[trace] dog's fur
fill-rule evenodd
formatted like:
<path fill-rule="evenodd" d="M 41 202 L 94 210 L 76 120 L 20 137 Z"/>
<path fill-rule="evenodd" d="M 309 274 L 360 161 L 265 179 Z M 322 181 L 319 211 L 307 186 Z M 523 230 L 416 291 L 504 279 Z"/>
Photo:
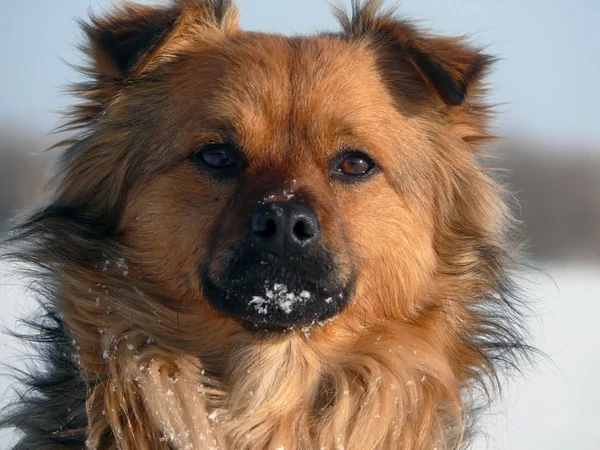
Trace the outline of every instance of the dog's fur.
<path fill-rule="evenodd" d="M 354 2 L 351 14 L 336 11 L 343 31 L 295 37 L 244 32 L 237 27 L 237 8 L 225 0 L 178 0 L 165 7 L 128 5 L 85 24 L 88 81 L 73 88 L 80 98 L 67 126 L 81 134 L 67 143 L 52 181 L 49 202 L 17 226 L 5 244 L 5 259 L 22 263 L 44 307 L 44 316 L 31 322 L 44 366 L 36 373 L 21 376 L 27 388 L 3 422 L 25 432 L 14 450 L 95 449 L 147 450 L 162 449 L 453 449 L 466 447 L 478 401 L 495 391 L 498 369 L 516 364 L 526 348 L 509 276 L 512 246 L 506 234 L 510 224 L 501 189 L 475 161 L 489 138 L 483 79 L 493 60 L 461 39 L 429 35 L 382 9 L 379 1 Z M 254 330 L 212 307 L 206 298 L 202 273 L 219 280 L 235 254 L 253 205 L 273 199 L 285 201 L 292 195 L 305 199 L 317 213 L 332 266 L 311 265 L 305 270 L 334 272 L 342 283 L 354 282 L 352 299 L 333 320 L 278 332 Z M 189 154 L 203 143 L 231 139 L 244 151 L 245 173 L 233 181 L 215 181 L 190 161 Z M 379 165 L 379 172 L 362 182 L 349 183 L 329 178 L 329 163 L 342 149 L 366 150 Z"/>

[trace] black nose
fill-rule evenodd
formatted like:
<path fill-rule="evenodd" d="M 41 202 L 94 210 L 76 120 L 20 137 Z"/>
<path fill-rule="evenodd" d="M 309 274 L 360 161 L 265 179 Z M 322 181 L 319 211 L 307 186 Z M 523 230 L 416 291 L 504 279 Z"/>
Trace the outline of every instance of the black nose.
<path fill-rule="evenodd" d="M 315 213 L 308 207 L 297 203 L 281 202 L 273 202 L 261 206 L 254 214 L 251 221 L 250 231 L 256 242 L 266 251 L 282 257 L 303 251 L 316 241 L 319 235 L 319 224 Z"/>

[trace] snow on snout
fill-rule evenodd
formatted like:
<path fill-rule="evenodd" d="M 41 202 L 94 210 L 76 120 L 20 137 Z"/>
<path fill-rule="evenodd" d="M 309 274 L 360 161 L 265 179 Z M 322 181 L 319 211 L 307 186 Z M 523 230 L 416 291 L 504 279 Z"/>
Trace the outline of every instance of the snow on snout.
<path fill-rule="evenodd" d="M 265 285 L 265 291 L 264 296 L 254 296 L 248 305 L 253 305 L 256 310 L 259 314 L 268 314 L 268 312 L 278 309 L 282 311 L 286 314 L 290 314 L 297 303 L 301 303 L 311 298 L 311 295 L 308 291 L 304 290 L 299 293 L 294 292 L 289 290 L 285 284 L 275 283 L 272 287 L 269 285 Z"/>

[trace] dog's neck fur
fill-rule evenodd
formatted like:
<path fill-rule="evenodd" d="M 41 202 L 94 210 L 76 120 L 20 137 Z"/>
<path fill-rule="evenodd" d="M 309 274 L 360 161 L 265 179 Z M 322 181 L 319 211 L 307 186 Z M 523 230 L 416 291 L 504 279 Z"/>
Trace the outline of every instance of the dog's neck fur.
<path fill-rule="evenodd" d="M 88 402 L 89 415 L 98 419 L 96 423 L 90 423 L 89 447 L 94 448 L 100 445 L 108 427 L 112 430 L 118 448 L 148 450 L 159 448 L 183 450 L 190 449 L 371 449 L 392 448 L 407 449 L 458 448 L 462 435 L 462 415 L 461 384 L 448 364 L 434 348 L 422 345 L 419 349 L 404 347 L 398 337 L 381 330 L 381 334 L 369 333 L 356 343 L 352 358 L 342 354 L 337 360 L 326 360 L 310 344 L 310 338 L 302 334 L 261 344 L 239 345 L 230 359 L 232 363 L 220 380 L 212 379 L 203 369 L 199 359 L 182 355 L 177 357 L 155 345 L 134 353 L 126 342 L 114 347 L 109 357 L 106 382 L 96 385 Z M 135 342 L 137 338 L 128 334 L 127 342 Z"/>

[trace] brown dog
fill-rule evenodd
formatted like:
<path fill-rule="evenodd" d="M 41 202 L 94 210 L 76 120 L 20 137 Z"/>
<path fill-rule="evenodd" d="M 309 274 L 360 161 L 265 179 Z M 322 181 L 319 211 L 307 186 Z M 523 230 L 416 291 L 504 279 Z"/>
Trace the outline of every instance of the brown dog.
<path fill-rule="evenodd" d="M 116 449 L 126 450 L 281 449 L 453 449 L 465 447 L 478 394 L 493 386 L 499 361 L 513 363 L 524 348 L 507 273 L 510 247 L 505 236 L 509 221 L 499 188 L 474 161 L 488 135 L 482 81 L 492 59 L 459 39 L 429 36 L 380 8 L 380 1 L 355 2 L 350 16 L 338 10 L 342 31 L 307 37 L 288 37 L 240 31 L 235 7 L 225 0 L 179 0 L 166 7 L 126 6 L 83 26 L 88 38 L 88 82 L 75 87 L 82 100 L 72 112 L 70 126 L 81 131 L 62 155 L 47 204 L 14 230 L 8 257 L 29 263 L 47 314 L 37 322 L 47 368 L 27 380 L 31 388 L 4 422 L 26 433 L 15 449 Z"/>

